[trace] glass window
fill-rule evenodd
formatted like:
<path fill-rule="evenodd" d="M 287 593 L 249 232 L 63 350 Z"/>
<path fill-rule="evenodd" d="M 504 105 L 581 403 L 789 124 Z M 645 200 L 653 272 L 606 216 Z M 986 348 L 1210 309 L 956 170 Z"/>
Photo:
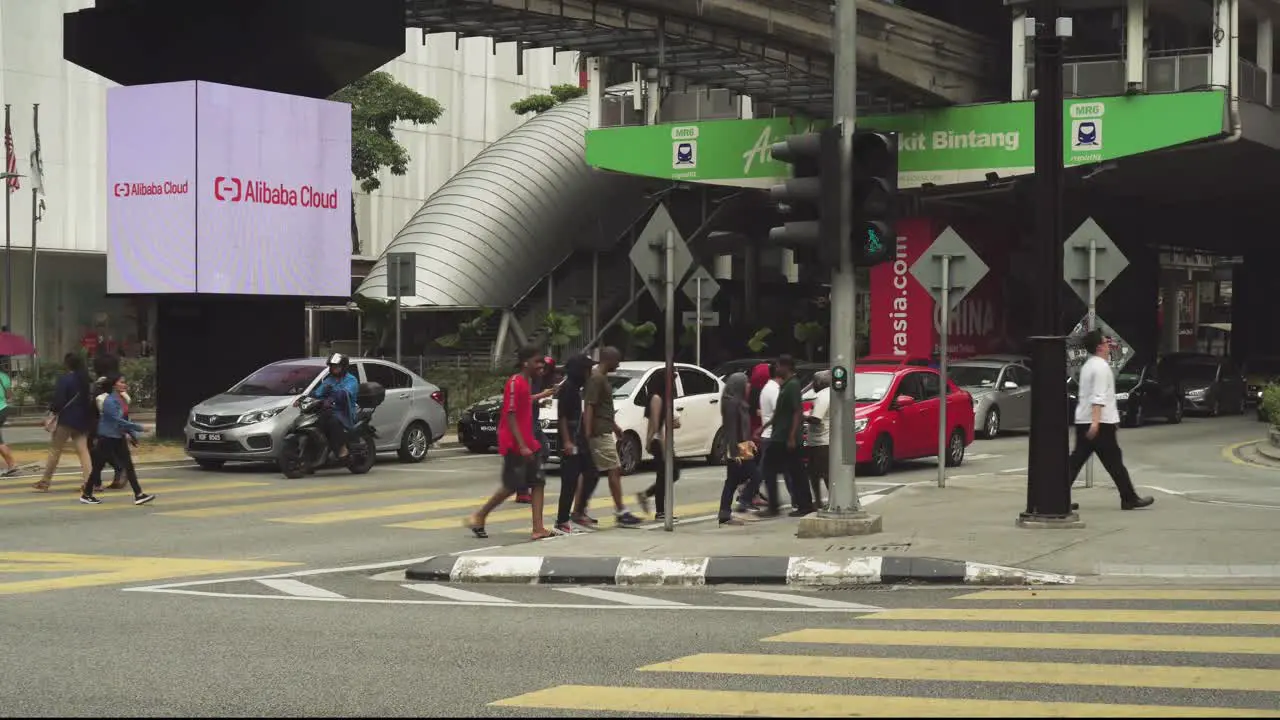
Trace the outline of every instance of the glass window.
<path fill-rule="evenodd" d="M 895 397 L 905 395 L 917 400 L 923 399 L 924 393 L 918 374 L 913 373 L 902 378 L 897 387 L 895 393 Z"/>
<path fill-rule="evenodd" d="M 955 384 L 960 387 L 985 389 L 995 387 L 999 374 L 999 368 L 973 365 L 960 365 L 948 368 L 948 375 Z"/>
<path fill-rule="evenodd" d="M 682 368 L 677 371 L 683 388 L 684 396 L 714 394 L 719 394 L 720 389 L 716 380 L 706 373 L 699 370 Z"/>
<path fill-rule="evenodd" d="M 387 390 L 408 388 L 412 386 L 412 379 L 410 375 L 398 369 L 386 364 L 371 362 L 363 363 L 366 381 L 377 383 Z"/>
<path fill-rule="evenodd" d="M 613 397 L 617 399 L 624 399 L 629 397 L 635 390 L 643 378 L 643 374 L 635 371 L 616 371 L 608 376 L 609 381 L 613 390 Z"/>
<path fill-rule="evenodd" d="M 875 403 L 881 401 L 887 393 L 894 377 L 893 373 L 857 372 L 855 376 L 854 385 L 855 398 L 857 403 Z"/>
<path fill-rule="evenodd" d="M 1009 366 L 1006 370 L 1005 380 L 1016 383 L 1019 388 L 1025 388 L 1031 386 L 1031 376 L 1030 371 L 1023 367 L 1014 365 L 1015 366 Z"/>
<path fill-rule="evenodd" d="M 918 378 L 923 393 L 920 399 L 925 400 L 934 399 L 938 397 L 940 393 L 940 379 L 938 375 L 934 373 L 926 373 L 922 372 L 913 374 Z"/>
<path fill-rule="evenodd" d="M 230 389 L 227 394 L 247 396 L 285 396 L 300 395 L 306 392 L 320 376 L 324 369 L 313 364 L 277 363 L 262 368 Z"/>

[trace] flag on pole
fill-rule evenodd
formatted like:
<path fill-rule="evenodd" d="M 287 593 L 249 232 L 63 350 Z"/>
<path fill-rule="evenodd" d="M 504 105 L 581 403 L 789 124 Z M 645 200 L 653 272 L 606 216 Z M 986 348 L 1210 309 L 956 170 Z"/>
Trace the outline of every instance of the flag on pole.
<path fill-rule="evenodd" d="M 32 184 L 32 189 L 37 195 L 41 196 L 45 195 L 41 149 L 38 128 L 33 128 L 33 147 L 30 158 L 30 173 Z"/>
<path fill-rule="evenodd" d="M 7 180 L 7 186 L 10 193 L 15 192 L 20 189 L 20 183 L 17 174 L 17 160 L 13 140 L 11 127 L 7 121 L 6 124 L 4 134 L 6 161 L 6 173 L 10 174 Z"/>

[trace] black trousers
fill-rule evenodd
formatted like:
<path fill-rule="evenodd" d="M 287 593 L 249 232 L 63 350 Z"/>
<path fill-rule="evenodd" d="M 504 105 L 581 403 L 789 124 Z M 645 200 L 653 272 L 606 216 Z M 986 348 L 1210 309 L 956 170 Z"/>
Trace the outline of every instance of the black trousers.
<path fill-rule="evenodd" d="M 1100 424 L 1096 437 L 1091 439 L 1086 435 L 1090 426 L 1086 424 L 1076 424 L 1076 444 L 1070 456 L 1070 482 L 1073 483 L 1090 456 L 1096 454 L 1115 484 L 1120 494 L 1122 501 L 1129 502 L 1137 500 L 1138 496 L 1126 468 L 1123 463 L 1122 451 L 1118 443 L 1116 424 Z"/>
<path fill-rule="evenodd" d="M 336 458 L 339 453 L 340 449 L 347 445 L 348 437 L 348 430 L 334 411 L 328 411 L 322 421 L 323 428 L 330 450 Z"/>
<path fill-rule="evenodd" d="M 583 482 L 583 494 L 582 507 L 578 508 L 578 512 L 585 512 L 585 507 L 599 480 L 599 474 L 592 463 L 589 450 L 582 446 L 575 455 L 561 456 L 560 469 L 561 486 L 556 523 L 558 525 L 570 522 L 574 510 L 573 505 L 579 484 Z"/>
<path fill-rule="evenodd" d="M 770 510 L 777 510 L 780 504 L 777 495 L 777 475 L 782 472 L 790 481 L 787 485 L 792 495 L 791 500 L 798 510 L 811 512 L 815 509 L 804 467 L 801 447 L 788 448 L 785 440 L 771 440 L 764 457 L 764 480 L 769 496 Z"/>
<path fill-rule="evenodd" d="M 93 490 L 101 485 L 101 473 L 105 466 L 109 463 L 116 467 L 121 468 L 135 496 L 141 495 L 142 491 L 132 459 L 127 438 L 112 438 L 100 436 L 92 454 L 93 464 L 89 479 L 83 491 L 86 495 L 91 494 Z"/>
<path fill-rule="evenodd" d="M 653 497 L 655 504 L 655 516 L 662 516 L 666 510 L 666 482 L 665 451 L 660 441 L 655 440 L 651 442 L 649 450 L 656 460 L 656 478 L 655 483 L 645 490 L 643 494 L 647 497 Z M 672 483 L 678 482 L 680 478 L 680 463 L 679 458 L 673 458 L 673 476 Z"/>
<path fill-rule="evenodd" d="M 114 474 L 117 480 L 123 472 L 123 468 L 116 459 L 113 457 L 107 459 L 107 464 L 113 468 Z M 98 437 L 95 433 L 91 434 L 88 440 L 89 446 L 92 452 L 96 453 L 96 449 L 98 445 Z"/>

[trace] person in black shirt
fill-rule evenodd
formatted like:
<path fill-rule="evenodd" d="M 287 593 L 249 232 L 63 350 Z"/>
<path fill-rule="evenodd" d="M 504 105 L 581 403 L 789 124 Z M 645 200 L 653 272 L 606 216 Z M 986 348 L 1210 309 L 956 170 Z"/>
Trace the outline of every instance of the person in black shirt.
<path fill-rule="evenodd" d="M 582 390 L 594 362 L 586 355 L 577 355 L 567 360 L 564 366 L 565 379 L 558 392 L 557 410 L 561 460 L 560 466 L 561 488 L 556 522 L 554 527 L 557 532 L 572 534 L 579 531 L 570 521 L 589 529 L 592 524 L 586 517 L 586 503 L 593 493 L 600 477 L 593 464 L 582 425 L 583 409 Z"/>

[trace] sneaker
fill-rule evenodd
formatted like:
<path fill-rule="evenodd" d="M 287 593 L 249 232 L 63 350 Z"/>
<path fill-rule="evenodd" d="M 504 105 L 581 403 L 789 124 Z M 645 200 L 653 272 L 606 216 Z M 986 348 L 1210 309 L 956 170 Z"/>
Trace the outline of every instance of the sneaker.
<path fill-rule="evenodd" d="M 553 530 L 558 533 L 564 535 L 585 534 L 587 531 L 571 523 L 561 523 L 554 526 Z"/>
<path fill-rule="evenodd" d="M 732 516 L 728 519 L 719 521 L 719 527 L 730 526 L 741 526 L 747 524 L 744 520 L 736 516 Z"/>
<path fill-rule="evenodd" d="M 101 501 L 92 495 L 82 495 L 79 499 L 80 503 L 85 504 L 92 505 L 96 505 L 101 504 Z"/>
<path fill-rule="evenodd" d="M 636 500 L 644 514 L 651 514 L 651 507 L 650 498 L 643 493 L 636 493 Z"/>
<path fill-rule="evenodd" d="M 814 513 L 816 511 L 813 509 L 801 509 L 797 508 L 792 510 L 788 513 L 788 517 L 792 517 L 796 518 L 800 517 L 804 517 Z"/>
<path fill-rule="evenodd" d="M 18 474 L 19 470 L 18 466 L 14 466 L 5 470 L 3 473 L 0 473 L 0 477 L 10 477 Z"/>
<path fill-rule="evenodd" d="M 626 527 L 634 527 L 643 524 L 643 520 L 637 517 L 628 511 L 615 514 L 615 520 L 618 525 Z"/>
<path fill-rule="evenodd" d="M 598 520 L 592 518 L 585 513 L 573 517 L 573 521 L 579 525 L 585 527 L 590 528 L 598 525 Z"/>
<path fill-rule="evenodd" d="M 141 505 L 146 504 L 154 500 L 156 496 L 152 494 L 143 493 L 143 494 L 135 496 L 134 503 L 136 505 Z"/>

